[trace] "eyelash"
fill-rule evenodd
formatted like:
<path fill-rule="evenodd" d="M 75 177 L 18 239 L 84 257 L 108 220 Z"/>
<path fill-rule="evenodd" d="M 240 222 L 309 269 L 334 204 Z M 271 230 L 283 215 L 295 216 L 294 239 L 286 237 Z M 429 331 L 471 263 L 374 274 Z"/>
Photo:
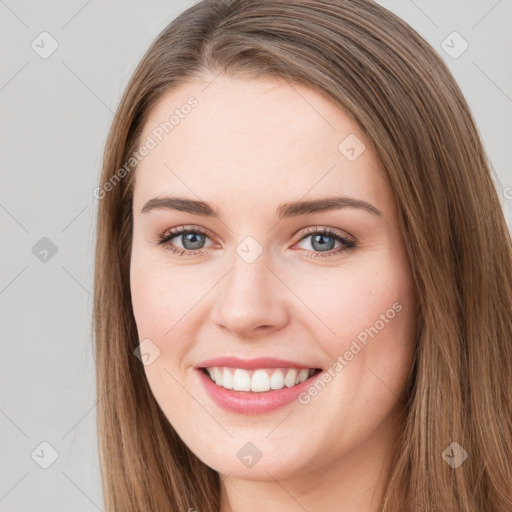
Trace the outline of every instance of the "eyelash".
<path fill-rule="evenodd" d="M 157 244 L 163 246 L 164 249 L 180 256 L 190 257 L 194 256 L 198 257 L 204 254 L 207 249 L 189 250 L 180 248 L 171 244 L 170 240 L 181 234 L 181 235 L 191 233 L 204 235 L 211 238 L 207 232 L 198 228 L 188 228 L 181 226 L 157 236 Z M 317 234 L 327 235 L 340 242 L 342 246 L 335 250 L 317 252 L 311 251 L 314 255 L 307 256 L 313 259 L 331 257 L 343 252 L 350 252 L 356 249 L 357 246 L 355 242 L 338 234 L 330 228 L 308 228 L 305 232 L 301 233 L 301 237 L 296 243 L 300 242 L 309 236 Z"/>

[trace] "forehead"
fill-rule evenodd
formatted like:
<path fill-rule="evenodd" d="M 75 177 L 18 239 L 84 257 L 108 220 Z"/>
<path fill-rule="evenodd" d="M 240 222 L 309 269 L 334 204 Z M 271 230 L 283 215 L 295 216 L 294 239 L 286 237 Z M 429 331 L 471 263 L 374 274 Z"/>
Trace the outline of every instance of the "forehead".
<path fill-rule="evenodd" d="M 268 200 L 275 204 L 300 198 L 311 199 L 324 195 L 345 194 L 383 205 L 388 193 L 375 154 L 355 124 L 340 107 L 315 90 L 279 79 L 241 79 L 220 75 L 209 80 L 185 83 L 165 94 L 150 112 L 143 130 L 140 143 L 152 148 L 138 164 L 134 194 L 134 207 L 140 209 L 144 201 L 159 194 L 179 194 L 208 201 L 234 201 L 234 193 L 243 200 L 250 196 L 262 202 Z M 244 202 L 248 208 L 253 208 L 252 202 Z"/>

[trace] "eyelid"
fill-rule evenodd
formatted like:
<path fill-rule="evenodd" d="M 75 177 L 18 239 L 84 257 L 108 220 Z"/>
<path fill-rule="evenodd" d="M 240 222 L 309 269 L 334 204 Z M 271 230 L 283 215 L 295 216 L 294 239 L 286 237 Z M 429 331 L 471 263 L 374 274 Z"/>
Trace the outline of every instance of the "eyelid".
<path fill-rule="evenodd" d="M 323 234 L 332 237 L 341 244 L 341 247 L 327 251 L 315 251 L 302 249 L 308 253 L 307 257 L 312 259 L 325 258 L 331 258 L 346 252 L 350 252 L 358 247 L 358 244 L 352 235 L 346 236 L 346 232 L 326 226 L 321 226 L 315 225 L 302 229 L 294 237 L 298 237 L 293 245 L 301 242 L 310 236 L 317 234 Z M 172 239 L 178 237 L 183 233 L 198 233 L 207 237 L 215 243 L 219 243 L 209 229 L 193 225 L 182 225 L 173 228 L 169 228 L 161 234 L 157 234 L 156 244 L 161 246 L 166 250 L 184 257 L 199 257 L 208 251 L 209 247 L 205 247 L 195 250 L 177 247 L 170 243 Z"/>
<path fill-rule="evenodd" d="M 206 228 L 201 227 L 194 225 L 181 225 L 176 227 L 166 229 L 161 235 L 157 235 L 159 240 L 163 239 L 172 238 L 176 237 L 183 233 L 190 232 L 198 232 L 205 235 L 212 240 L 216 242 L 216 237 L 211 231 Z"/>
<path fill-rule="evenodd" d="M 302 229 L 297 233 L 298 241 L 308 235 L 319 233 L 327 233 L 338 236 L 351 241 L 354 242 L 357 240 L 352 235 L 345 231 L 330 227 L 318 225 L 314 225 L 307 228 Z"/>
<path fill-rule="evenodd" d="M 297 240 L 293 243 L 296 243 L 300 241 L 308 235 L 319 233 L 327 233 L 339 236 L 348 240 L 355 242 L 354 237 L 345 231 L 340 230 L 331 227 L 318 225 L 314 225 L 301 229 L 292 237 Z M 188 225 L 188 224 L 166 229 L 162 234 L 158 236 L 158 240 L 177 237 L 183 232 L 197 231 L 209 237 L 210 239 L 219 243 L 216 237 L 209 229 L 194 225 Z"/>

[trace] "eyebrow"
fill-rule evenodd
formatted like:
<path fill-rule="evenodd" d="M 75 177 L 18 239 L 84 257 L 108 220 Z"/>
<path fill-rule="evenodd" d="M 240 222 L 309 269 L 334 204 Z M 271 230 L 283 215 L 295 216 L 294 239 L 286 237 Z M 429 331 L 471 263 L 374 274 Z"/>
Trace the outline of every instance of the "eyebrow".
<path fill-rule="evenodd" d="M 281 204 L 276 210 L 279 219 L 311 214 L 350 207 L 362 209 L 378 216 L 383 216 L 381 211 L 373 205 L 363 200 L 344 196 L 346 197 L 328 197 L 320 199 L 305 201 L 297 201 Z M 202 216 L 216 218 L 220 219 L 220 211 L 208 203 L 203 201 L 184 198 L 164 196 L 166 197 L 158 197 L 148 200 L 141 210 L 141 214 L 146 213 L 152 210 L 161 208 L 172 209 Z"/>

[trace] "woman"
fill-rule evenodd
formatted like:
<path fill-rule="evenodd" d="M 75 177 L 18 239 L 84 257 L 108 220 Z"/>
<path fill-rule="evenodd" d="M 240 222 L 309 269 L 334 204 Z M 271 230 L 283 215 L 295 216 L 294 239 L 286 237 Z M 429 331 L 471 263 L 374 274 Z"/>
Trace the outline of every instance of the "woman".
<path fill-rule="evenodd" d="M 512 510 L 511 344 L 512 283 L 511 242 L 480 138 L 462 93 L 441 59 L 419 35 L 392 13 L 367 0 L 233 1 L 202 1 L 184 12 L 160 34 L 141 61 L 122 98 L 107 141 L 100 187 L 95 282 L 95 339 L 97 359 L 98 428 L 106 510 L 247 511 L 255 510 L 418 511 L 503 511 Z"/>

